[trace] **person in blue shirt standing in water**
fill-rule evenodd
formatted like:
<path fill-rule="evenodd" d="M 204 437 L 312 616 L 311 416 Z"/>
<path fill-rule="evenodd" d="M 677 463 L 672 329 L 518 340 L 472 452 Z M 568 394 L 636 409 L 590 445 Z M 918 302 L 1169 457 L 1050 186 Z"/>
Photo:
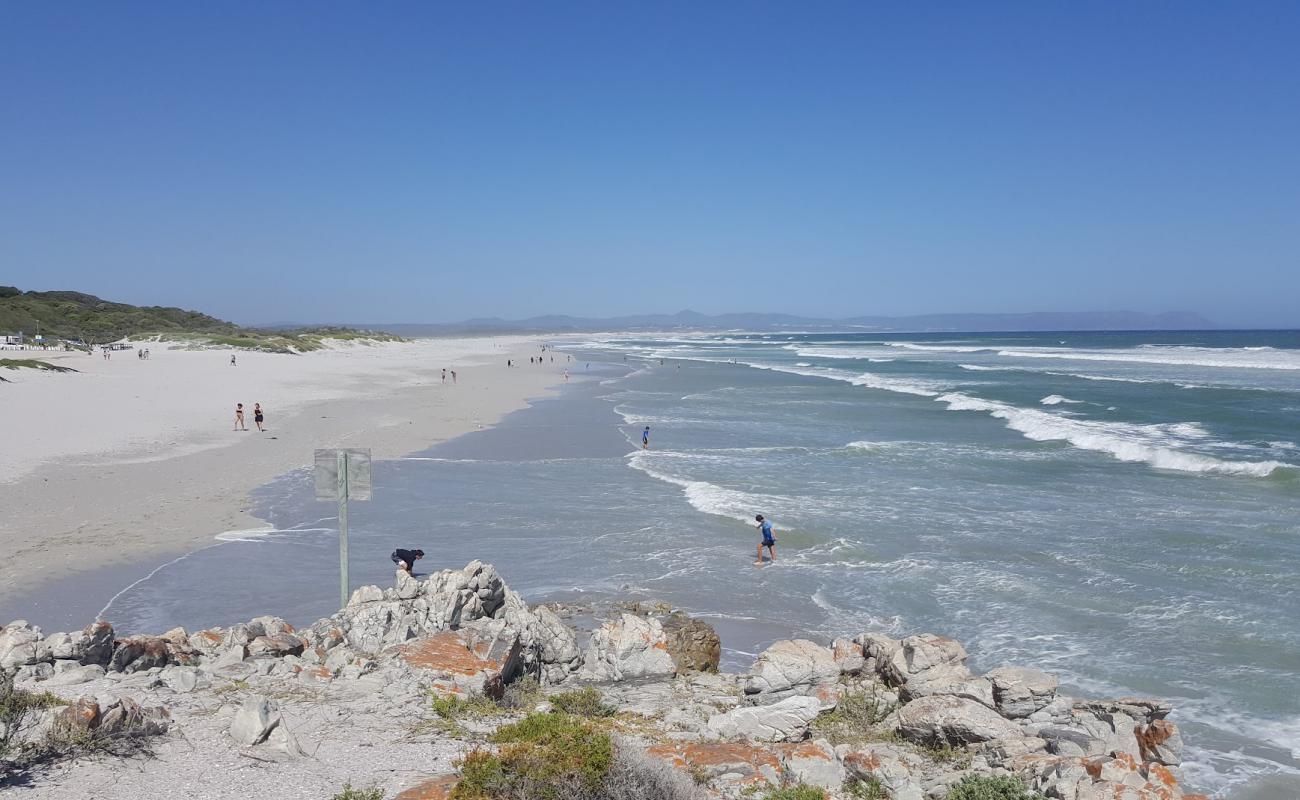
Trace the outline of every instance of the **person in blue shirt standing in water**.
<path fill-rule="evenodd" d="M 768 548 L 770 556 L 770 561 L 774 563 L 776 559 L 775 550 L 776 541 L 774 537 L 771 522 L 765 519 L 763 515 L 759 514 L 754 517 L 758 524 L 757 527 L 760 531 L 763 537 L 757 548 L 757 559 L 755 563 L 757 566 L 763 564 L 763 557 L 762 552 L 764 547 Z"/>
<path fill-rule="evenodd" d="M 646 426 L 643 431 L 642 438 L 642 443 L 643 449 L 648 449 L 649 440 L 650 434 L 650 427 Z"/>

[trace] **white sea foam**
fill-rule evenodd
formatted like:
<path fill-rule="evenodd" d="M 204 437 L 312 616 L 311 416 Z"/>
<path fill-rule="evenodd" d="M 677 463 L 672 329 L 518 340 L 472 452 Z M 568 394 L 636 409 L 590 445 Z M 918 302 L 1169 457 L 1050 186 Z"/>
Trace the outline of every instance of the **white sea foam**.
<path fill-rule="evenodd" d="M 1137 348 L 1112 350 L 1055 348 L 1028 348 L 997 350 L 999 356 L 1011 358 L 1029 358 L 1111 362 L 1202 367 L 1283 370 L 1300 370 L 1300 351 L 1267 349 L 1178 347 L 1168 346 L 1142 346 Z"/>
<path fill-rule="evenodd" d="M 747 523 L 751 522 L 756 509 L 770 509 L 783 506 L 787 507 L 796 502 L 793 498 L 751 493 L 725 488 L 708 482 L 682 478 L 651 467 L 650 463 L 660 454 L 641 450 L 628 454 L 628 465 L 654 478 L 681 488 L 688 502 L 695 508 L 704 513 L 730 518 Z"/>
<path fill-rule="evenodd" d="M 994 348 L 979 346 L 967 346 L 931 344 L 923 344 L 911 342 L 885 342 L 887 346 L 911 350 L 920 351 L 950 353 L 966 353 L 993 352 Z"/>
<path fill-rule="evenodd" d="M 1053 394 L 1042 398 L 1039 402 L 1044 405 L 1073 404 L 1082 404 L 1084 401 L 1070 399 L 1058 394 Z"/>
<path fill-rule="evenodd" d="M 1008 427 L 1035 441 L 1064 441 L 1078 448 L 1107 453 L 1120 461 L 1148 463 L 1157 468 L 1190 472 L 1262 477 L 1292 465 L 1277 461 L 1228 461 L 1178 449 L 1205 440 L 1209 435 L 1201 428 L 1191 423 L 1159 424 L 1140 424 L 1097 421 L 1067 417 L 1042 410 L 1023 408 L 958 393 L 949 393 L 936 398 L 955 411 L 980 411 L 1005 421 Z"/>

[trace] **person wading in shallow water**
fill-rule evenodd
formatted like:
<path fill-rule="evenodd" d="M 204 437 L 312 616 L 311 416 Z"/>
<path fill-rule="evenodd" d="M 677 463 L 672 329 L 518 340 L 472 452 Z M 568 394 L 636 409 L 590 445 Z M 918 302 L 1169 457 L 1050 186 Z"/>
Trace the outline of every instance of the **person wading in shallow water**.
<path fill-rule="evenodd" d="M 424 551 L 420 550 L 416 550 L 396 549 L 390 557 L 393 562 L 398 565 L 398 568 L 407 571 L 409 575 L 413 575 L 413 569 L 415 561 L 424 557 Z"/>
<path fill-rule="evenodd" d="M 757 528 L 762 534 L 762 541 L 758 544 L 756 565 L 763 565 L 763 556 L 762 552 L 764 547 L 768 548 L 770 556 L 770 561 L 774 563 L 776 559 L 775 552 L 775 547 L 776 541 L 774 537 L 771 522 L 765 519 L 763 515 L 759 514 L 754 518 L 758 524 Z"/>

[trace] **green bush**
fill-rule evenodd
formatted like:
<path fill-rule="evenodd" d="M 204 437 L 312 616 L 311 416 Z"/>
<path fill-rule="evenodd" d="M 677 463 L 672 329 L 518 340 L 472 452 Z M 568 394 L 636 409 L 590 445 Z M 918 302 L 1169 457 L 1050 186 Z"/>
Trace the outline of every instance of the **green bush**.
<path fill-rule="evenodd" d="M 1020 779 L 1012 776 L 968 776 L 950 788 L 946 800 L 1043 800 L 1042 795 L 1030 791 Z"/>
<path fill-rule="evenodd" d="M 611 716 L 615 713 L 615 709 L 604 702 L 603 695 L 596 688 L 588 686 L 581 689 L 562 692 L 552 695 L 548 699 L 557 709 L 566 713 L 587 717 L 606 717 Z"/>
<path fill-rule="evenodd" d="M 879 779 L 873 775 L 863 779 L 853 778 L 845 782 L 843 789 L 844 795 L 852 800 L 889 800 L 889 794 Z"/>
<path fill-rule="evenodd" d="M 593 796 L 609 773 L 613 762 L 613 744 L 609 734 L 597 730 L 583 720 L 566 715 L 534 713 L 517 722 L 498 729 L 490 739 L 501 747 L 495 753 L 480 749 L 470 752 L 460 764 L 462 778 L 451 794 L 453 800 L 568 800 L 575 797 Z"/>
<path fill-rule="evenodd" d="M 824 789 L 803 785 L 785 787 L 769 790 L 762 800 L 828 800 Z"/>
<path fill-rule="evenodd" d="M 529 710 L 544 698 L 543 691 L 536 678 L 529 676 L 515 681 L 505 687 L 504 695 L 498 703 L 501 708 L 508 710 Z"/>
<path fill-rule="evenodd" d="M 0 762 L 17 750 L 23 735 L 35 724 L 39 711 L 59 705 L 67 704 L 64 700 L 48 692 L 36 693 L 17 688 L 14 684 L 15 671 L 0 669 Z M 0 764 L 0 774 L 4 774 L 4 767 Z"/>
<path fill-rule="evenodd" d="M 881 730 L 880 725 L 897 707 L 896 703 L 877 695 L 875 691 L 845 692 L 833 710 L 819 716 L 812 724 L 813 730 L 834 744 L 842 744 L 893 738 L 892 732 Z"/>
<path fill-rule="evenodd" d="M 341 791 L 332 796 L 331 800 L 383 800 L 384 792 L 378 788 L 362 789 L 354 788 L 350 783 L 346 783 Z"/>

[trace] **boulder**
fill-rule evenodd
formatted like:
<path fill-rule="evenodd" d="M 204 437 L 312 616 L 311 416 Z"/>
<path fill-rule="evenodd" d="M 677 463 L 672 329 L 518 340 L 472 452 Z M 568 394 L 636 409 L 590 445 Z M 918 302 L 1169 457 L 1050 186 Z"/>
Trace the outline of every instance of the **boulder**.
<path fill-rule="evenodd" d="M 69 669 L 59 671 L 46 681 L 48 686 L 69 686 L 84 683 L 104 677 L 105 671 L 103 667 L 97 664 L 78 665 Z"/>
<path fill-rule="evenodd" d="M 23 666 L 18 669 L 14 676 L 14 680 L 19 683 L 35 681 L 44 681 L 50 678 L 54 675 L 54 665 L 48 662 L 38 662 L 40 663 L 28 664 Z"/>
<path fill-rule="evenodd" d="M 980 703 L 963 698 L 943 695 L 933 695 L 912 700 L 897 711 L 898 730 L 905 739 L 933 744 L 956 746 L 996 739 L 1011 738 L 1024 735 L 1019 727 Z"/>
<path fill-rule="evenodd" d="M 273 637 L 282 634 L 293 634 L 295 630 L 293 626 L 280 618 L 272 616 L 260 616 L 249 621 L 246 626 L 249 634 L 254 639 L 261 636 Z"/>
<path fill-rule="evenodd" d="M 1150 724 L 1137 728 L 1136 733 L 1140 758 L 1146 762 L 1153 762 L 1167 766 L 1178 766 L 1182 760 L 1183 742 L 1179 729 L 1175 724 L 1164 719 L 1155 719 Z"/>
<path fill-rule="evenodd" d="M 862 671 L 867 674 L 874 674 L 884 677 L 883 671 L 884 665 L 889 662 L 896 651 L 901 648 L 901 644 L 896 640 L 883 634 L 875 633 L 864 633 L 854 637 L 853 641 L 862 647 L 865 663 Z"/>
<path fill-rule="evenodd" d="M 16 620 L 0 630 L 0 669 L 13 669 L 29 665 L 51 661 L 52 655 L 41 634 L 40 628 L 30 625 L 24 620 Z"/>
<path fill-rule="evenodd" d="M 129 735 L 140 736 L 161 735 L 169 729 L 170 716 L 166 709 L 161 707 L 144 708 L 129 697 L 120 698 L 103 708 L 93 698 L 82 697 L 57 712 L 54 719 L 54 730 L 68 736 L 79 738 L 93 732 L 108 737 Z"/>
<path fill-rule="evenodd" d="M 729 783 L 756 788 L 780 784 L 782 780 L 782 769 L 779 755 L 771 749 L 750 742 L 738 743 L 717 743 L 658 744 L 647 749 L 648 755 L 665 760 L 677 768 L 705 780 L 716 780 L 729 775 Z"/>
<path fill-rule="evenodd" d="M 126 639 L 118 640 L 108 665 L 108 670 L 129 674 L 167 665 L 170 661 L 170 649 L 167 641 L 160 637 L 134 636 Z"/>
<path fill-rule="evenodd" d="M 783 640 L 775 643 L 759 655 L 745 679 L 743 689 L 747 702 L 758 704 L 772 703 L 793 696 L 817 696 L 825 707 L 833 707 L 837 699 L 840 668 L 831 650 L 807 640 Z"/>
<path fill-rule="evenodd" d="M 986 676 L 993 684 L 993 696 L 997 709 L 1002 715 L 1013 719 L 1026 718 L 1050 704 L 1055 697 L 1059 682 L 1056 677 L 1038 669 L 1015 667 L 1003 667 L 989 671 Z"/>
<path fill-rule="evenodd" d="M 86 627 L 83 631 L 83 652 L 81 660 L 84 665 L 99 665 L 107 667 L 113 654 L 115 645 L 115 633 L 113 627 L 108 622 L 98 621 Z"/>
<path fill-rule="evenodd" d="M 846 771 L 831 745 L 825 739 L 799 743 L 781 751 L 781 764 L 783 772 L 788 779 L 799 784 L 818 787 L 835 792 L 841 790 L 846 778 Z"/>
<path fill-rule="evenodd" d="M 171 665 L 163 669 L 159 676 L 163 684 L 174 692 L 181 693 L 191 693 L 201 687 L 205 687 L 211 683 L 206 673 L 195 667 Z"/>
<path fill-rule="evenodd" d="M 430 675 L 433 690 L 440 694 L 467 694 L 500 698 L 504 691 L 504 685 L 519 670 L 519 637 L 500 620 L 493 625 L 469 626 L 460 630 L 445 630 L 393 649 L 406 665 Z"/>
<path fill-rule="evenodd" d="M 655 618 L 648 619 L 624 612 L 616 619 L 608 621 L 592 633 L 581 674 L 591 681 L 615 681 L 647 677 L 665 677 L 675 675 L 676 668 L 668 649 L 667 639 L 662 626 Z"/>
<path fill-rule="evenodd" d="M 282 717 L 275 702 L 260 696 L 254 696 L 246 699 L 234 716 L 229 730 L 230 736 L 241 746 L 255 746 L 266 742 L 273 732 L 282 722 Z"/>
<path fill-rule="evenodd" d="M 866 664 L 866 659 L 862 645 L 851 639 L 841 637 L 834 640 L 831 648 L 833 657 L 842 675 L 858 676 L 863 672 Z"/>
<path fill-rule="evenodd" d="M 996 708 L 994 683 L 986 677 L 975 677 L 955 678 L 947 669 L 929 670 L 917 678 L 907 682 L 900 690 L 900 698 L 905 701 L 935 695 L 948 695 L 971 700 L 991 709 Z"/>
<path fill-rule="evenodd" d="M 248 656 L 254 658 L 280 658 L 291 655 L 298 656 L 304 652 L 304 643 L 302 639 L 288 632 L 278 632 L 256 636 L 248 645 Z"/>
<path fill-rule="evenodd" d="M 968 677 L 969 673 L 964 665 L 967 655 L 961 644 L 950 638 L 932 634 L 922 634 L 906 637 L 900 641 L 899 645 L 879 667 L 880 673 L 891 685 L 901 686 L 914 679 L 958 681 Z"/>
<path fill-rule="evenodd" d="M 803 739 L 811 722 L 821 711 L 821 702 L 814 697 L 795 695 L 768 705 L 742 707 L 710 718 L 707 723 L 709 729 L 724 738 L 742 738 L 771 742 L 796 741 Z"/>
<path fill-rule="evenodd" d="M 51 657 L 56 660 L 80 661 L 85 653 L 86 634 L 82 631 L 71 633 L 55 633 L 46 638 L 45 642 L 50 651 Z"/>
<path fill-rule="evenodd" d="M 837 748 L 837 752 L 849 775 L 865 781 L 873 778 L 878 781 L 892 800 L 924 800 L 925 794 L 919 781 L 926 767 L 924 759 L 907 748 L 885 743 L 873 744 L 859 746 L 843 745 Z"/>
<path fill-rule="evenodd" d="M 422 593 L 422 583 L 405 570 L 400 569 L 395 572 L 395 592 L 397 599 L 404 600 L 408 600 L 413 599 Z"/>
<path fill-rule="evenodd" d="M 680 611 L 675 611 L 660 619 L 665 634 L 669 654 L 678 672 L 682 673 L 690 671 L 716 672 L 720 664 L 721 647 L 720 638 L 712 626 L 702 620 L 691 617 Z"/>

